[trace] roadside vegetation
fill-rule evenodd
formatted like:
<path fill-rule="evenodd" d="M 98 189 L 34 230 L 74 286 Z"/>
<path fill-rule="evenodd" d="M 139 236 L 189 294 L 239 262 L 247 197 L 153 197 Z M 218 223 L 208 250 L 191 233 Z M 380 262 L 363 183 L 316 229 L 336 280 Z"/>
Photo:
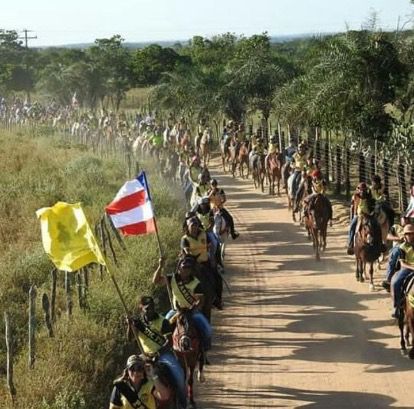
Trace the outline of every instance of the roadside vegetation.
<path fill-rule="evenodd" d="M 53 135 L 45 128 L 31 131 L 23 129 L 14 133 L 0 132 L 0 236 L 0 267 L 1 275 L 0 298 L 1 318 L 6 310 L 10 315 L 14 332 L 15 366 L 14 380 L 17 391 L 16 409 L 49 409 L 94 408 L 106 406 L 112 380 L 120 370 L 127 353 L 135 351 L 134 346 L 126 341 L 123 309 L 109 276 L 104 273 L 102 282 L 97 268 L 91 271 L 88 298 L 88 309 L 82 310 L 78 307 L 75 284 L 73 279 L 73 316 L 67 318 L 63 271 L 59 272 L 56 307 L 55 338 L 49 338 L 44 322 L 40 299 L 43 293 L 50 294 L 52 265 L 42 247 L 40 237 L 40 225 L 34 213 L 38 208 L 54 205 L 58 201 L 81 202 L 92 227 L 103 214 L 104 206 L 111 201 L 120 187 L 127 180 L 125 165 L 116 158 L 102 159 L 90 153 L 81 146 L 72 145 L 64 136 Z M 132 237 L 125 240 L 128 252 L 123 252 L 114 240 L 115 249 L 120 260 L 119 267 L 112 267 L 128 305 L 132 310 L 141 294 L 153 293 L 150 277 L 158 264 L 158 248 L 154 235 Z M 173 262 L 180 237 L 180 222 L 183 212 L 179 192 L 162 180 L 150 166 L 148 171 L 158 217 L 161 238 L 169 260 Z M 33 369 L 28 369 L 27 341 L 28 337 L 28 290 L 33 284 L 37 289 L 37 318 L 38 324 L 36 361 Z M 0 344 L 0 397 L 0 407 L 9 408 L 11 404 L 6 392 L 4 378 L 6 364 L 5 345 L 3 340 Z M 0 339 L 4 340 L 4 325 L 0 325 Z M 161 308 L 166 309 L 165 300 L 160 299 Z"/>

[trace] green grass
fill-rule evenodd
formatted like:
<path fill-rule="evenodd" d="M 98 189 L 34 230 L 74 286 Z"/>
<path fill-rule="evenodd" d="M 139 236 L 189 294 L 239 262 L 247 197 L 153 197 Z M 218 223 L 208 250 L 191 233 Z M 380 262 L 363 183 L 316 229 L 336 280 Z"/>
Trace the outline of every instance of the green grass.
<path fill-rule="evenodd" d="M 127 179 L 127 170 L 123 162 L 117 159 L 103 159 L 91 153 L 83 146 L 73 145 L 62 137 L 51 134 L 47 128 L 33 131 L 5 132 L 0 129 L 0 269 L 1 273 L 0 300 L 0 317 L 6 310 L 12 317 L 16 352 L 15 363 L 15 383 L 17 391 L 16 409 L 62 409 L 107 407 L 112 380 L 117 376 L 128 354 L 136 351 L 136 347 L 125 340 L 124 313 L 109 275 L 105 273 L 101 282 L 97 267 L 90 275 L 89 310 L 85 312 L 79 309 L 75 286 L 73 295 L 74 309 L 70 321 L 66 315 L 63 272 L 59 272 L 57 293 L 55 339 L 48 338 L 41 308 L 41 298 L 44 292 L 50 295 L 50 273 L 52 265 L 42 248 L 40 237 L 40 224 L 35 215 L 36 209 L 53 205 L 56 201 L 81 202 L 91 225 L 95 224 L 102 215 L 104 206 L 111 201 L 120 187 Z M 158 263 L 158 247 L 154 235 L 126 238 L 127 252 L 122 251 L 114 239 L 113 242 L 119 258 L 119 267 L 111 266 L 129 307 L 133 309 L 139 296 L 145 293 L 155 293 L 162 309 L 166 310 L 165 293 L 152 287 L 150 279 Z M 181 198 L 173 186 L 158 178 L 156 171 L 148 164 L 148 174 L 152 189 L 162 242 L 172 266 L 180 240 L 182 208 Z M 37 358 L 34 369 L 27 370 L 27 330 L 28 292 L 31 285 L 37 286 Z M 0 341 L 0 398 L 0 408 L 8 408 L 11 404 L 5 388 L 5 343 Z M 4 341 L 4 326 L 0 324 L 0 338 Z"/>

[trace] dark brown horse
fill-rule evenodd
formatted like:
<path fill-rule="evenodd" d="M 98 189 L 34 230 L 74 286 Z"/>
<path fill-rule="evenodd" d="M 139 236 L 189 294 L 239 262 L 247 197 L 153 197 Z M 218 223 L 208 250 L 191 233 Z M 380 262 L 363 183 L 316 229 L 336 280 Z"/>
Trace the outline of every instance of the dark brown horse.
<path fill-rule="evenodd" d="M 315 254 L 316 260 L 320 260 L 320 251 L 325 251 L 327 243 L 326 241 L 327 233 L 327 228 L 329 220 L 332 218 L 332 208 L 329 200 L 325 195 L 318 193 L 310 199 L 305 199 L 306 206 L 304 213 L 305 214 L 304 219 L 305 226 L 312 240 Z"/>
<path fill-rule="evenodd" d="M 260 187 L 262 192 L 264 192 L 264 188 L 265 170 L 265 156 L 262 154 L 253 154 L 250 159 L 250 167 L 252 171 L 252 176 L 254 184 L 255 189 L 256 188 Z"/>
<path fill-rule="evenodd" d="M 370 291 L 375 289 L 373 280 L 374 270 L 374 263 L 380 256 L 382 247 L 381 230 L 376 220 L 373 216 L 362 215 L 359 220 L 356 229 L 354 250 L 356 261 L 356 277 L 357 281 L 364 282 L 366 277 L 366 265 L 369 264 L 370 286 Z"/>
<path fill-rule="evenodd" d="M 281 173 L 282 163 L 282 155 L 278 153 L 270 153 L 266 156 L 265 163 L 266 167 L 266 171 L 269 182 L 269 194 L 274 196 L 275 192 L 275 184 L 277 181 L 277 192 L 280 196 L 280 183 L 282 175 Z"/>
<path fill-rule="evenodd" d="M 400 337 L 401 353 L 405 356 L 408 352 L 409 359 L 414 359 L 414 348 L 413 344 L 414 336 L 414 272 L 407 280 L 405 294 L 405 298 L 403 304 L 402 310 L 398 318 L 398 323 L 400 331 Z M 407 351 L 407 346 L 411 346 L 411 350 Z M 410 340 L 410 334 L 411 336 L 411 343 Z"/>
<path fill-rule="evenodd" d="M 222 140 L 220 143 L 220 149 L 222 162 L 223 172 L 226 173 L 226 165 L 229 165 L 231 157 L 230 148 L 232 137 L 228 136 L 227 137 L 227 138 Z"/>
<path fill-rule="evenodd" d="M 195 369 L 198 368 L 198 377 L 200 381 L 204 380 L 203 376 L 204 356 L 201 344 L 201 338 L 193 322 L 191 310 L 183 309 L 178 311 L 176 319 L 176 326 L 173 335 L 173 348 L 178 359 L 183 367 L 187 385 L 187 392 L 188 404 L 187 408 L 195 408 L 194 394 L 193 387 Z"/>

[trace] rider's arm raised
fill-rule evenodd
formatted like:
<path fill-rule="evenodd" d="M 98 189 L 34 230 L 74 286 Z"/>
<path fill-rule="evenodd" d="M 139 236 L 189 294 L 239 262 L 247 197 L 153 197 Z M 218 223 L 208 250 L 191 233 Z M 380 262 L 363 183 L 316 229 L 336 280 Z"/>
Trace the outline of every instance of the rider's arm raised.
<path fill-rule="evenodd" d="M 159 264 L 157 269 L 154 273 L 153 275 L 152 282 L 153 284 L 164 285 L 166 284 L 166 277 L 162 275 L 163 268 L 164 266 L 165 260 L 162 256 L 159 260 Z"/>

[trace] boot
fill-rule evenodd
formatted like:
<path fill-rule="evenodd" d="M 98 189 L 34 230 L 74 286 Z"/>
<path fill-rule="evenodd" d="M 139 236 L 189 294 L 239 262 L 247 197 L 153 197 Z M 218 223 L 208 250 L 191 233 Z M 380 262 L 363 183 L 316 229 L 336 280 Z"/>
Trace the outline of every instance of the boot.
<path fill-rule="evenodd" d="M 231 235 L 233 240 L 237 239 L 238 238 L 240 234 L 238 232 L 234 231 L 231 233 Z"/>

